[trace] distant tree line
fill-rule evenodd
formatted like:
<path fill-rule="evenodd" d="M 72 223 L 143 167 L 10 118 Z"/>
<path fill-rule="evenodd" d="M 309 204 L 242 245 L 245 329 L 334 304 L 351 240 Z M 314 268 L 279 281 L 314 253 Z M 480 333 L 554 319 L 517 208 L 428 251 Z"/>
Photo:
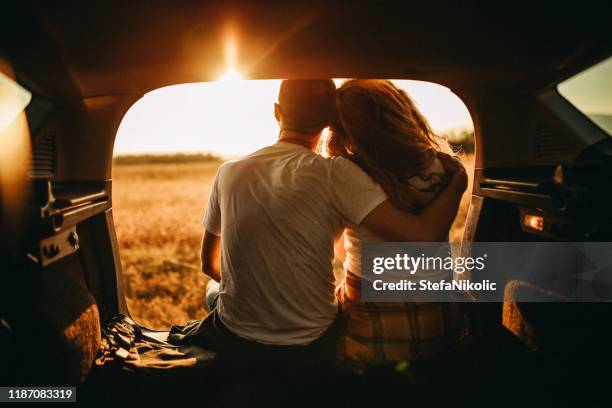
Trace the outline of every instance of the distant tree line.
<path fill-rule="evenodd" d="M 210 162 L 221 162 L 222 158 L 221 157 L 211 153 L 162 153 L 158 154 L 140 154 L 118 155 L 113 158 L 113 163 L 122 165 L 131 164 L 160 164 L 183 163 Z"/>
<path fill-rule="evenodd" d="M 463 130 L 461 131 L 448 133 L 441 135 L 447 138 L 452 147 L 454 151 L 459 151 L 467 153 L 473 153 L 475 149 L 474 132 L 473 130 Z"/>
<path fill-rule="evenodd" d="M 173 163 L 222 162 L 224 158 L 212 153 L 162 153 L 158 154 L 138 154 L 118 155 L 113 158 L 113 163 L 122 165 L 137 164 L 169 164 Z M 474 153 L 474 134 L 473 130 L 461 130 L 440 135 L 446 137 L 454 151 L 459 152 L 470 153 Z"/>

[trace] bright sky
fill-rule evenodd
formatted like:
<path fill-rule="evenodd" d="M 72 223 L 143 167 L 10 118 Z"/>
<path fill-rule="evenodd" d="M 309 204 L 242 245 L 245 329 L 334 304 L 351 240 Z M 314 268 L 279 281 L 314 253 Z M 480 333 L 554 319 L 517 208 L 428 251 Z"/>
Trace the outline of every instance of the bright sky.
<path fill-rule="evenodd" d="M 277 100 L 280 80 L 240 80 L 236 73 L 230 72 L 216 82 L 177 85 L 158 89 L 147 94 L 130 108 L 119 127 L 115 145 L 115 154 L 128 154 L 174 152 L 210 152 L 225 156 L 237 156 L 246 154 L 266 145 L 274 143 L 278 135 L 278 125 L 273 115 L 273 105 Z M 472 129 L 472 123 L 469 113 L 460 99 L 447 88 L 433 83 L 403 80 L 394 82 L 408 92 L 418 104 L 422 112 L 429 120 L 435 131 L 442 132 L 454 129 Z"/>

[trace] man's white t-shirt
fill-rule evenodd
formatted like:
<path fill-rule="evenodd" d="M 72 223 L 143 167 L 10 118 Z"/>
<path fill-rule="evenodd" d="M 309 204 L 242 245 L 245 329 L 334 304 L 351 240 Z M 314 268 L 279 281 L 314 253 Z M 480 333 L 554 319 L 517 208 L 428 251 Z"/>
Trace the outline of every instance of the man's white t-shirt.
<path fill-rule="evenodd" d="M 300 145 L 284 142 L 278 142 L 240 159 L 226 162 L 219 168 L 210 196 L 204 223 L 206 230 L 221 237 L 222 252 L 220 292 L 218 310 L 221 320 L 228 329 L 241 337 L 267 344 L 308 344 L 320 337 L 333 321 L 337 313 L 332 265 L 334 254 L 333 244 L 346 226 L 359 224 L 376 207 L 388 198 L 383 190 L 357 165 L 343 158 L 325 158 Z"/>

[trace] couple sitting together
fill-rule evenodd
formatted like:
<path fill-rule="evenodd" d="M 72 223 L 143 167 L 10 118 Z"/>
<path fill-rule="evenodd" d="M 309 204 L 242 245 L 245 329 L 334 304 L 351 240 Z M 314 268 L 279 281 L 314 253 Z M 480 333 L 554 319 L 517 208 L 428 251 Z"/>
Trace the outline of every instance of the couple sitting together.
<path fill-rule="evenodd" d="M 406 360 L 443 353 L 450 350 L 461 333 L 461 317 L 455 303 L 367 303 L 360 300 L 360 246 L 362 241 L 388 241 L 441 242 L 446 240 L 467 183 L 466 171 L 453 156 L 446 140 L 438 139 L 407 93 L 385 80 L 348 80 L 336 90 L 333 80 L 284 80 L 273 112 L 280 126 L 278 141 L 247 156 L 224 163 L 219 169 L 212 187 L 204 220 L 205 231 L 201 251 L 203 272 L 212 279 L 208 285 L 206 299 L 211 311 L 199 329 L 210 347 L 223 354 L 251 360 L 303 361 L 318 364 L 342 358 L 366 359 L 378 362 Z M 344 239 L 346 278 L 337 288 L 333 271 L 334 242 Z M 329 158 L 316 153 L 322 131 L 328 127 L 331 133 L 326 146 Z"/>

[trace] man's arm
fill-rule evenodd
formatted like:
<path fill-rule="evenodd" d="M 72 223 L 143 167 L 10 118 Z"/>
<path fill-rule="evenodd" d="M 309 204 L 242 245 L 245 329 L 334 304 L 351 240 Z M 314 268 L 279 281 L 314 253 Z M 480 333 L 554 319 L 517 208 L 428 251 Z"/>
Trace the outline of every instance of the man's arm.
<path fill-rule="evenodd" d="M 205 231 L 202 241 L 201 250 L 201 266 L 203 273 L 219 283 L 221 278 L 220 271 L 221 249 L 221 238 L 218 236 L 207 231 Z"/>
<path fill-rule="evenodd" d="M 457 160 L 449 157 L 440 157 L 448 173 L 453 175 L 449 184 L 433 202 L 429 204 L 421 214 L 417 215 L 401 211 L 394 207 L 388 199 L 369 213 L 364 219 L 361 224 L 387 241 L 436 242 L 444 241 L 456 216 L 461 198 L 467 186 L 467 176 L 463 167 Z"/>

